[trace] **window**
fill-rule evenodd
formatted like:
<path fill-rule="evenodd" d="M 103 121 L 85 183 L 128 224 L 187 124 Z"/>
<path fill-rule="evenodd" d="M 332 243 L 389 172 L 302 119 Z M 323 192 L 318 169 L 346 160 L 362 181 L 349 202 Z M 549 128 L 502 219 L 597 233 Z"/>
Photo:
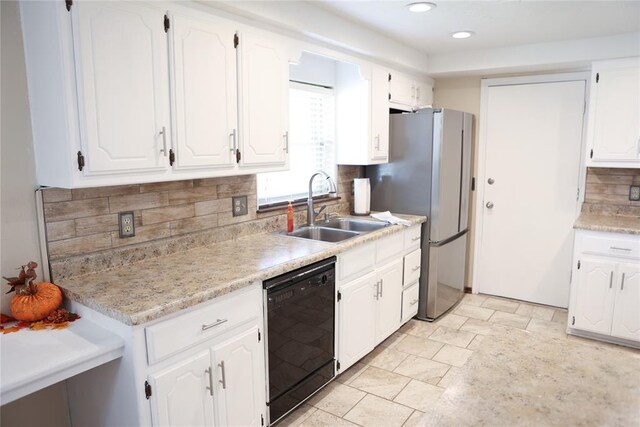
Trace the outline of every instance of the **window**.
<path fill-rule="evenodd" d="M 289 94 L 290 98 L 289 115 L 289 152 L 290 170 L 281 172 L 262 173 L 257 175 L 257 189 L 259 206 L 269 205 L 282 202 L 307 199 L 308 191 L 308 182 L 311 175 L 319 170 L 326 172 L 337 183 L 337 171 L 335 149 L 335 102 L 333 89 L 295 82 L 291 82 Z M 315 178 L 313 196 L 328 194 L 330 190 L 329 182 L 325 179 Z"/>

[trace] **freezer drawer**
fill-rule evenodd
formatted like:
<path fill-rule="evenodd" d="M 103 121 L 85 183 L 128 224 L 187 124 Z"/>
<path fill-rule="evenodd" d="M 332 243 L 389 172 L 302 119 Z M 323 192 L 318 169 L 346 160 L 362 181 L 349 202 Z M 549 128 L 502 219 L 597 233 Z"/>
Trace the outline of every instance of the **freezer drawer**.
<path fill-rule="evenodd" d="M 464 294 L 464 286 L 466 262 L 466 246 L 467 234 L 465 230 L 443 244 L 431 244 L 429 248 L 429 259 L 426 292 L 422 291 L 418 317 L 428 319 L 435 319 L 456 304 Z"/>

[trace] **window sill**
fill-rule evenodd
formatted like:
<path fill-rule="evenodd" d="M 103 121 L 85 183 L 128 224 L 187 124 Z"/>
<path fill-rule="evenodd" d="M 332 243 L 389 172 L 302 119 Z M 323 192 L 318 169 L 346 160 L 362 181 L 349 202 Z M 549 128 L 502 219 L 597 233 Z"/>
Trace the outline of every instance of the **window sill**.
<path fill-rule="evenodd" d="M 280 202 L 272 204 L 264 205 L 259 207 L 256 212 L 261 213 L 272 212 L 281 210 L 285 212 L 288 206 L 288 202 Z M 334 201 L 338 201 L 342 198 L 338 196 L 324 195 L 322 196 L 317 196 L 313 197 L 314 203 L 322 203 Z M 295 200 L 291 202 L 293 207 L 305 206 L 307 203 L 308 198 Z"/>

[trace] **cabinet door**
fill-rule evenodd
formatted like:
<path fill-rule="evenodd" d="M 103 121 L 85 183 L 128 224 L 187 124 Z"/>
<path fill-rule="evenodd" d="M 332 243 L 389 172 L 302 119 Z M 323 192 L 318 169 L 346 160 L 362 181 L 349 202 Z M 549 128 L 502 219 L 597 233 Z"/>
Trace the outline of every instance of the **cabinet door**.
<path fill-rule="evenodd" d="M 403 273 L 403 259 L 401 258 L 386 265 L 378 270 L 377 279 L 380 283 L 376 309 L 375 334 L 375 344 L 377 345 L 398 329 L 401 323 L 402 307 Z"/>
<path fill-rule="evenodd" d="M 631 264 L 619 264 L 618 269 L 618 284 L 616 293 L 612 326 L 611 335 L 621 338 L 640 341 L 640 266 Z"/>
<path fill-rule="evenodd" d="M 264 350 L 263 343 L 258 341 L 259 331 L 257 324 L 241 331 L 231 338 L 213 347 L 213 366 L 215 370 L 216 388 L 216 406 L 218 418 L 218 424 L 222 426 L 260 426 L 265 405 L 265 377 Z"/>
<path fill-rule="evenodd" d="M 433 105 L 433 90 L 432 85 L 424 82 L 416 82 L 416 97 L 415 108 L 422 108 Z"/>
<path fill-rule="evenodd" d="M 412 79 L 405 75 L 395 72 L 391 72 L 389 82 L 389 91 L 390 97 L 388 97 L 391 103 L 396 103 L 411 107 L 415 104 L 416 92 L 416 88 Z"/>
<path fill-rule="evenodd" d="M 211 383 L 211 363 L 210 352 L 206 350 L 188 358 L 183 361 L 160 372 L 149 376 L 149 382 L 153 391 L 151 399 L 153 426 L 214 426 L 214 412 L 213 391 L 207 388 Z"/>
<path fill-rule="evenodd" d="M 105 2 L 88 2 L 79 2 L 71 9 L 73 26 L 81 136 L 86 165 L 83 171 L 85 175 L 104 174 L 111 172 L 144 171 L 168 169 L 169 164 L 161 151 L 169 142 L 169 107 L 167 37 L 164 30 L 164 11 L 145 3 Z"/>
<path fill-rule="evenodd" d="M 388 74 L 385 69 L 374 67 L 372 72 L 371 91 L 371 121 L 372 153 L 371 160 L 375 163 L 387 162 L 389 153 L 389 104 L 388 99 L 389 87 Z"/>
<path fill-rule="evenodd" d="M 588 260 L 582 260 L 578 275 L 576 287 L 576 305 L 574 311 L 575 321 L 574 328 L 604 334 L 610 335 L 613 312 L 615 272 L 616 266 L 615 262 L 604 262 Z"/>
<path fill-rule="evenodd" d="M 276 42 L 244 32 L 240 37 L 239 75 L 240 105 L 240 139 L 241 159 L 240 164 L 244 166 L 274 165 L 282 165 L 286 163 L 288 146 L 288 119 L 289 65 L 285 50 Z"/>
<path fill-rule="evenodd" d="M 594 100 L 591 105 L 593 109 L 593 139 L 592 144 L 593 152 L 592 161 L 636 161 L 640 159 L 640 60 L 631 60 L 612 63 L 594 67 L 594 72 L 592 86 L 592 96 Z"/>
<path fill-rule="evenodd" d="M 176 151 L 175 169 L 191 169 L 235 165 L 235 157 L 233 151 L 237 128 L 236 50 L 234 46 L 235 29 L 225 21 L 213 22 L 196 20 L 181 16 L 172 16 L 171 34 L 172 59 L 171 63 L 175 118 L 174 143 Z"/>
<path fill-rule="evenodd" d="M 376 282 L 376 276 L 373 272 L 340 287 L 340 300 L 338 310 L 339 319 L 338 350 L 338 359 L 340 363 L 340 371 L 343 372 L 373 349 L 374 345 L 375 298 L 377 293 Z"/>

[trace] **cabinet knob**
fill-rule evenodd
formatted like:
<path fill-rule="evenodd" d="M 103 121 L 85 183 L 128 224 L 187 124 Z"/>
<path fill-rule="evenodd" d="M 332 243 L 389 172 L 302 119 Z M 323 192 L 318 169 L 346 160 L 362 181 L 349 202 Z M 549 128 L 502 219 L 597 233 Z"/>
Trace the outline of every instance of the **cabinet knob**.
<path fill-rule="evenodd" d="M 490 201 L 486 203 L 486 206 L 488 209 L 492 209 L 494 206 L 493 202 Z"/>

